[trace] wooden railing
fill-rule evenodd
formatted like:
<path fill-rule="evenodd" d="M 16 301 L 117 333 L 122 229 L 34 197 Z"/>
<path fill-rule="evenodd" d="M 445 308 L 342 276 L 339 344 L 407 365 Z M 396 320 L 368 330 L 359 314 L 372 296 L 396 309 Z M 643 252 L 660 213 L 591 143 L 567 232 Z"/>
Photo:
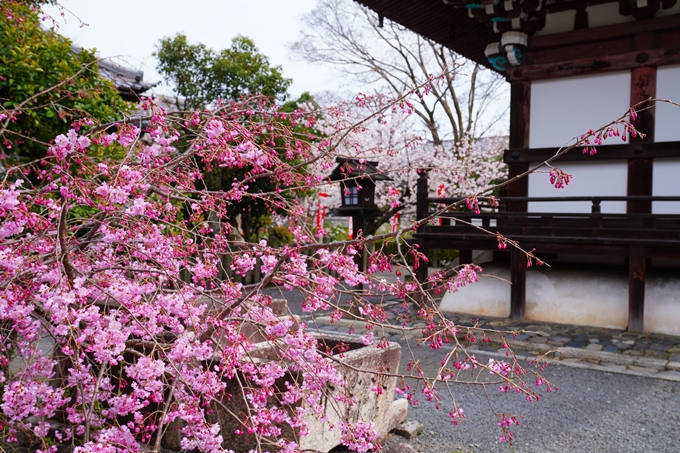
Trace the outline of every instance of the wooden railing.
<path fill-rule="evenodd" d="M 432 221 L 419 227 L 415 237 L 422 250 L 446 248 L 460 249 L 460 264 L 472 262 L 472 250 L 501 250 L 509 253 L 511 271 L 510 312 L 512 319 L 523 319 L 525 314 L 527 260 L 532 258 L 524 252 L 533 251 L 537 257 L 542 254 L 615 255 L 626 257 L 629 270 L 629 329 L 641 331 L 643 326 L 645 273 L 648 258 L 657 257 L 680 259 L 680 214 L 656 214 L 651 212 L 653 203 L 659 202 L 680 204 L 680 196 L 586 196 L 564 197 L 502 197 L 498 206 L 491 206 L 486 199 L 479 202 L 480 213 L 471 212 L 462 199 L 429 197 L 427 193 L 427 180 L 421 176 L 418 182 L 416 217 L 420 220 L 432 217 Z M 516 206 L 533 202 L 553 203 L 590 202 L 590 212 L 508 212 L 505 203 Z M 626 202 L 628 210 L 638 212 L 616 213 L 601 212 L 603 202 Z M 419 267 L 417 276 L 420 281 L 427 281 L 427 265 Z M 508 239 L 519 242 L 520 247 L 504 247 Z M 442 208 L 457 203 L 455 211 L 451 209 L 439 212 Z M 647 212 L 639 213 L 641 206 L 646 206 Z"/>
<path fill-rule="evenodd" d="M 589 238 L 608 238 L 613 230 L 619 232 L 614 236 L 620 236 L 624 230 L 631 239 L 659 239 L 680 241 L 680 214 L 630 213 L 602 213 L 602 202 L 615 202 L 636 203 L 636 207 L 643 203 L 647 204 L 650 212 L 653 204 L 659 202 L 680 204 L 680 196 L 583 196 L 561 197 L 502 197 L 497 206 L 492 206 L 487 199 L 481 199 L 478 203 L 480 210 L 478 214 L 468 209 L 463 198 L 427 197 L 427 180 L 420 177 L 417 195 L 417 220 L 428 218 L 446 206 L 456 204 L 454 208 L 440 213 L 438 217 L 441 229 L 436 224 L 422 225 L 418 230 L 419 234 L 445 233 L 454 234 L 477 230 L 481 234 L 485 232 L 475 227 L 509 230 L 526 237 L 527 231 L 535 228 L 550 229 L 549 235 L 554 238 L 562 237 L 568 240 L 578 237 L 580 232 Z M 548 210 L 540 212 L 510 212 L 505 209 L 508 203 L 571 203 L 573 202 L 590 202 L 590 212 L 552 212 Z M 650 231 L 660 233 L 660 237 L 654 238 L 646 237 Z M 519 228 L 524 231 L 512 231 Z M 543 231 L 540 235 L 549 234 Z"/>

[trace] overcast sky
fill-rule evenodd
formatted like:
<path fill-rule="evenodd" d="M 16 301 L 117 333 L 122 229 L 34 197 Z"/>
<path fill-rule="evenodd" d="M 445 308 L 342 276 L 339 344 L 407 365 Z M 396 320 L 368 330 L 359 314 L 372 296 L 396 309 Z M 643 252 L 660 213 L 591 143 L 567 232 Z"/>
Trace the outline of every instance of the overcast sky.
<path fill-rule="evenodd" d="M 160 38 L 174 35 L 179 32 L 184 33 L 192 43 L 200 42 L 215 49 L 222 49 L 229 46 L 233 37 L 240 34 L 252 38 L 263 54 L 269 57 L 271 64 L 282 65 L 284 76 L 294 79 L 289 93 L 295 98 L 305 91 L 316 93 L 327 90 L 338 91 L 344 88 L 356 92 L 362 89 L 358 86 L 346 86 L 333 69 L 317 65 L 311 65 L 294 60 L 286 45 L 298 39 L 299 32 L 303 26 L 300 17 L 314 8 L 317 0 L 261 0 L 255 1 L 233 0 L 118 0 L 114 1 L 94 0 L 59 0 L 66 9 L 65 18 L 59 18 L 59 12 L 53 7 L 45 7 L 46 11 L 57 20 L 60 33 L 70 38 L 78 46 L 97 49 L 101 57 L 119 56 L 126 65 L 144 71 L 144 80 L 157 81 L 162 79 L 155 69 L 156 62 L 152 54 Z M 78 18 L 88 25 L 81 28 Z"/>
<path fill-rule="evenodd" d="M 345 77 L 331 67 L 318 64 L 309 64 L 296 60 L 287 47 L 297 40 L 303 27 L 301 16 L 313 10 L 318 0 L 97 0 L 58 0 L 66 10 L 64 19 L 60 17 L 60 11 L 54 7 L 47 6 L 44 10 L 56 20 L 60 33 L 72 39 L 75 44 L 81 47 L 97 49 L 100 57 L 116 57 L 117 61 L 135 69 L 144 71 L 144 79 L 148 81 L 162 81 L 155 68 L 156 62 L 152 55 L 159 40 L 183 32 L 192 43 L 202 43 L 216 50 L 229 47 L 233 37 L 240 34 L 251 38 L 271 63 L 282 67 L 284 76 L 294 80 L 289 92 L 293 100 L 306 90 L 313 94 L 330 91 L 350 100 L 356 93 L 371 89 Z M 507 100 L 498 103 L 499 109 L 492 108 L 484 115 L 490 120 L 507 105 Z M 161 86 L 153 90 L 158 94 L 170 94 L 169 88 Z M 505 133 L 507 118 L 500 125 L 498 133 Z M 87 25 L 80 27 L 80 20 Z"/>

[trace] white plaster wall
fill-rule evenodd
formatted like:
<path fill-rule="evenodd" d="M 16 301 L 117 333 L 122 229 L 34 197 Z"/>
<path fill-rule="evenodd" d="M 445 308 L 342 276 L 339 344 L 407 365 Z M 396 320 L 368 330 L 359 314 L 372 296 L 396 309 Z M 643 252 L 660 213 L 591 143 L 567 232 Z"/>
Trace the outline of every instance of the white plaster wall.
<path fill-rule="evenodd" d="M 646 331 L 671 335 L 680 335 L 680 273 L 672 270 L 666 274 L 656 275 L 652 274 L 647 277 L 645 292 L 644 325 L 644 330 Z"/>
<path fill-rule="evenodd" d="M 652 266 L 657 268 L 680 269 L 680 259 L 664 258 L 652 258 Z"/>
<path fill-rule="evenodd" d="M 656 196 L 680 196 L 680 158 L 655 158 L 653 165 L 653 189 L 652 194 Z M 680 201 L 672 202 L 652 202 L 652 212 L 656 214 L 680 214 Z"/>
<path fill-rule="evenodd" d="M 485 275 L 480 275 L 480 281 L 459 289 L 458 292 L 446 292 L 441 301 L 440 310 L 463 313 L 468 313 L 480 316 L 507 318 L 510 314 L 510 272 L 508 267 L 495 264 L 483 265 Z"/>
<path fill-rule="evenodd" d="M 530 197 L 559 197 L 582 196 L 625 196 L 627 192 L 627 161 L 592 161 L 590 162 L 567 162 L 556 165 L 564 171 L 573 175 L 569 185 L 561 189 L 556 189 L 550 184 L 549 169 L 542 169 L 540 173 L 535 173 L 529 176 L 529 186 L 528 193 Z M 590 212 L 592 204 L 588 202 L 561 202 L 539 203 L 531 202 L 528 207 L 529 212 L 583 213 Z M 606 213 L 626 213 L 626 202 L 610 202 L 601 202 L 601 212 Z"/>
<path fill-rule="evenodd" d="M 628 312 L 628 290 L 627 273 L 603 271 L 588 266 L 588 271 L 580 271 L 576 268 L 538 268 L 528 271 L 527 285 L 526 318 L 532 320 L 623 329 L 627 326 Z"/>
<path fill-rule="evenodd" d="M 592 28 L 621 23 L 632 22 L 636 20 L 632 15 L 624 16 L 619 13 L 619 4 L 614 2 L 610 3 L 605 3 L 597 5 L 589 5 L 586 9 L 588 16 L 588 24 L 590 28 Z"/>
<path fill-rule="evenodd" d="M 581 135 L 592 129 L 596 129 L 605 125 L 624 114 L 629 107 L 630 95 L 630 71 L 564 78 L 555 80 L 535 81 L 531 85 L 530 126 L 530 147 L 535 148 L 562 146 L 573 138 Z"/>
<path fill-rule="evenodd" d="M 576 13 L 576 10 L 568 10 L 555 13 L 549 13 L 546 15 L 544 27 L 536 32 L 536 35 L 545 35 L 573 31 Z"/>
<path fill-rule="evenodd" d="M 680 107 L 666 103 L 659 102 L 656 108 L 655 133 L 655 141 L 658 142 L 680 140 Z M 680 104 L 680 65 L 667 66 L 659 67 L 657 71 L 657 98 L 671 100 Z"/>
<path fill-rule="evenodd" d="M 527 273 L 526 315 L 529 320 L 625 329 L 628 321 L 628 286 L 627 273 L 624 267 L 613 268 L 589 266 L 585 268 L 581 265 L 550 268 L 531 268 Z M 456 293 L 447 292 L 441 301 L 440 310 L 467 313 L 477 316 L 508 317 L 510 313 L 510 272 L 508 267 L 498 264 L 489 264 L 484 267 L 484 272 L 498 278 L 482 277 L 479 282 L 461 289 Z M 645 294 L 645 331 L 680 336 L 680 276 L 670 273 L 648 276 Z"/>

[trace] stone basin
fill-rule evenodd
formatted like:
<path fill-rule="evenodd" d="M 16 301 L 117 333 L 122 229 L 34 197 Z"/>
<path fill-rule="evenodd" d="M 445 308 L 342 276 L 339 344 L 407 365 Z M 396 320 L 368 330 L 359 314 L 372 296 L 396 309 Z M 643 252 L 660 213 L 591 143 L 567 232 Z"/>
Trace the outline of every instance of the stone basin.
<path fill-rule="evenodd" d="M 408 408 L 406 399 L 394 400 L 396 377 L 377 376 L 376 372 L 391 373 L 398 373 L 401 356 L 401 347 L 396 342 L 379 349 L 375 344 L 366 346 L 360 342 L 358 336 L 350 335 L 315 333 L 321 345 L 332 347 L 342 343 L 350 347 L 335 366 L 345 379 L 347 392 L 354 397 L 356 404 L 352 406 L 333 400 L 340 390 L 330 386 L 323 400 L 325 421 L 321 421 L 320 417 L 310 412 L 305 416 L 309 427 L 309 435 L 301 437 L 298 430 L 285 429 L 282 436 L 299 443 L 299 450 L 326 453 L 340 445 L 341 432 L 340 421 L 356 422 L 361 421 L 373 423 L 381 441 L 388 433 L 406 419 Z M 223 401 L 224 408 L 214 403 L 211 423 L 220 423 L 225 448 L 231 449 L 238 453 L 244 453 L 257 447 L 255 436 L 233 434 L 241 425 L 225 409 L 236 415 L 247 415 L 247 408 L 236 380 L 228 383 L 226 393 L 233 395 L 228 401 Z M 257 361 L 278 359 L 276 351 L 268 341 L 257 345 L 251 352 L 251 356 Z M 277 382 L 274 386 L 285 388 L 284 380 L 300 378 L 292 374 L 288 374 Z M 383 389 L 381 393 L 370 390 L 377 384 Z M 263 450 L 277 450 L 263 445 Z"/>

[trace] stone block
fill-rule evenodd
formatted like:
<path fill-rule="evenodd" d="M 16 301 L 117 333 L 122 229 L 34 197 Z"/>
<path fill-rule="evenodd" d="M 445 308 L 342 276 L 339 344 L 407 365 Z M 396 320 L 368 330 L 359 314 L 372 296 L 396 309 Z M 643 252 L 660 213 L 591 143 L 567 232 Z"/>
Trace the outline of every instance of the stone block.
<path fill-rule="evenodd" d="M 666 368 L 667 370 L 676 371 L 680 371 L 680 361 L 670 361 L 666 364 Z"/>
<path fill-rule="evenodd" d="M 391 441 L 384 444 L 382 449 L 383 453 L 419 453 L 414 447 L 407 443 Z"/>
<path fill-rule="evenodd" d="M 657 376 L 667 380 L 671 380 L 676 382 L 680 382 L 680 372 L 671 370 L 664 370 L 666 371 L 662 371 L 658 372 Z"/>
<path fill-rule="evenodd" d="M 651 368 L 637 366 L 635 365 L 629 365 L 628 368 L 629 370 L 647 373 L 657 373 L 660 371 L 659 370 Z"/>
<path fill-rule="evenodd" d="M 581 348 L 585 346 L 585 343 L 581 341 L 571 340 L 565 344 L 565 347 L 570 348 Z"/>
<path fill-rule="evenodd" d="M 288 308 L 287 300 L 280 298 L 273 298 L 270 303 L 270 307 L 276 316 L 286 316 L 290 315 Z"/>
<path fill-rule="evenodd" d="M 415 419 L 410 419 L 405 421 L 396 427 L 393 432 L 409 440 L 412 440 L 416 438 L 418 434 L 423 428 L 423 424 Z"/>
<path fill-rule="evenodd" d="M 574 357 L 583 360 L 587 360 L 602 361 L 620 365 L 632 365 L 640 367 L 649 368 L 659 371 L 665 369 L 667 361 L 648 357 L 636 356 L 583 349 L 568 348 L 558 348 L 558 352 L 564 357 Z"/>
<path fill-rule="evenodd" d="M 604 366 L 608 371 L 617 372 L 621 372 L 627 370 L 626 366 L 622 365 L 618 365 L 609 363 L 603 363 L 602 366 Z"/>
<path fill-rule="evenodd" d="M 392 407 L 389 414 L 389 418 L 385 424 L 386 428 L 389 428 L 387 432 L 392 432 L 407 421 L 408 411 L 409 404 L 407 400 L 403 398 L 398 398 L 400 399 L 395 399 L 392 403 Z"/>
<path fill-rule="evenodd" d="M 665 359 L 667 358 L 667 354 L 657 350 L 649 349 L 645 351 L 644 356 L 647 357 L 661 359 Z"/>
<path fill-rule="evenodd" d="M 667 344 L 659 343 L 654 343 L 650 345 L 650 349 L 651 349 L 665 353 L 668 352 L 671 346 Z"/>

